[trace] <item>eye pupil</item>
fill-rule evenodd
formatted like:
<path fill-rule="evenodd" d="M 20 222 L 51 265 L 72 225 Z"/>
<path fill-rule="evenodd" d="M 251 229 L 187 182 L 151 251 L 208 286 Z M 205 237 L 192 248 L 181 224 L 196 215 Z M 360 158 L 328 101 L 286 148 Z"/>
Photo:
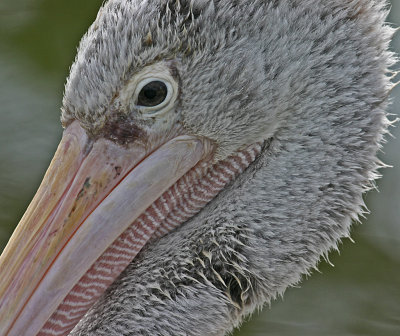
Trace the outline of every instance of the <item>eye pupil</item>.
<path fill-rule="evenodd" d="M 144 96 L 148 99 L 154 99 L 157 95 L 157 91 L 152 88 L 145 88 L 144 91 Z"/>
<path fill-rule="evenodd" d="M 138 96 L 138 101 L 136 105 L 149 107 L 156 106 L 162 103 L 166 98 L 168 93 L 168 89 L 165 83 L 161 81 L 153 81 L 146 84 L 141 90 Z"/>

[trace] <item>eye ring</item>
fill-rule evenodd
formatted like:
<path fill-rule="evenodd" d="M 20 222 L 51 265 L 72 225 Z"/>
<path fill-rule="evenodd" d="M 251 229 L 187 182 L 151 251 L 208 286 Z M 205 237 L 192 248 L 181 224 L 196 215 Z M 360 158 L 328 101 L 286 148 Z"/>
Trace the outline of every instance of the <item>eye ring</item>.
<path fill-rule="evenodd" d="M 138 72 L 133 75 L 120 91 L 118 98 L 120 104 L 127 107 L 128 113 L 138 114 L 139 117 L 145 119 L 153 118 L 165 114 L 173 108 L 177 100 L 179 92 L 179 85 L 175 78 L 171 73 L 171 68 L 169 64 L 165 62 L 161 62 L 146 66 Z M 148 92 L 147 96 L 143 97 L 142 89 L 152 82 L 157 82 L 151 89 L 161 90 L 157 96 L 157 92 Z M 151 99 L 157 97 L 156 101 Z"/>
<path fill-rule="evenodd" d="M 136 88 L 134 98 L 134 103 L 136 108 L 143 112 L 150 112 L 159 111 L 170 105 L 171 102 L 174 95 L 174 88 L 172 84 L 168 81 L 162 78 L 153 77 L 145 78 L 139 82 Z"/>

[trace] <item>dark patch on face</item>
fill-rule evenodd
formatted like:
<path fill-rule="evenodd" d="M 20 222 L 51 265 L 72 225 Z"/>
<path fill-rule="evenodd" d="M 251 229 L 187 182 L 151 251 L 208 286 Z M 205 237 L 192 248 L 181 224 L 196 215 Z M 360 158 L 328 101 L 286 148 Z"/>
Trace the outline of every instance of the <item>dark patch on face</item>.
<path fill-rule="evenodd" d="M 120 176 L 122 169 L 120 166 L 116 166 L 115 168 L 114 166 L 115 174 L 114 178 L 118 178 L 116 177 Z"/>
<path fill-rule="evenodd" d="M 136 140 L 145 136 L 145 131 L 139 127 L 138 127 L 136 123 L 128 117 L 120 114 L 121 115 L 115 115 L 109 118 L 102 129 L 101 135 L 105 138 L 117 143 L 121 145 L 126 145 L 135 141 Z"/>

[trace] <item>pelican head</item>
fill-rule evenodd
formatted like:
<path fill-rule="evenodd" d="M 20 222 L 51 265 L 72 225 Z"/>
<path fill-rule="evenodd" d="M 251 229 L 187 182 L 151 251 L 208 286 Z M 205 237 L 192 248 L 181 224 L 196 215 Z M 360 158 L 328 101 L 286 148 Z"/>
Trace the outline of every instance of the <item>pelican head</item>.
<path fill-rule="evenodd" d="M 73 329 L 71 335 L 225 335 L 241 322 L 243 317 L 297 283 L 317 265 L 321 256 L 336 248 L 339 241 L 348 236 L 351 223 L 363 210 L 363 192 L 369 189 L 379 167 L 376 152 L 389 124 L 385 112 L 387 97 L 392 85 L 387 73 L 394 60 L 388 46 L 393 30 L 385 24 L 386 0 L 325 1 L 227 0 L 200 1 L 180 0 L 109 0 L 101 8 L 95 21 L 83 38 L 66 84 L 61 119 L 65 133 L 40 187 L 0 258 L 0 334 L 5 336 L 66 335 Z"/>

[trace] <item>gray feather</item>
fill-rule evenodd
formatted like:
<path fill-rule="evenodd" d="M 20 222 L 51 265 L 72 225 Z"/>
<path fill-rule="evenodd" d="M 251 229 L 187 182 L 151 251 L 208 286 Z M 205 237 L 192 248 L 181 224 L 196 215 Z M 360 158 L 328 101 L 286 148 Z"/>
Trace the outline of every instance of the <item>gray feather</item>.
<path fill-rule="evenodd" d="M 245 316 L 283 293 L 287 287 L 296 284 L 317 265 L 321 257 L 336 248 L 341 239 L 349 236 L 350 225 L 363 211 L 363 193 L 370 188 L 380 166 L 376 153 L 389 124 L 385 112 L 391 87 L 389 68 L 395 60 L 387 48 L 394 30 L 383 22 L 387 14 L 386 1 L 381 0 L 223 1 L 131 1 L 109 0 L 101 10 L 95 22 L 82 41 L 65 90 L 62 119 L 65 124 L 76 117 L 88 131 L 95 134 L 102 126 L 113 103 L 113 98 L 131 77 L 146 65 L 163 60 L 173 61 L 180 83 L 179 111 L 183 125 L 189 133 L 208 137 L 219 143 L 218 158 L 223 158 L 248 144 L 264 140 L 264 151 L 255 162 L 197 215 L 173 232 L 147 246 L 78 325 L 71 335 L 224 335 L 240 324 Z"/>

